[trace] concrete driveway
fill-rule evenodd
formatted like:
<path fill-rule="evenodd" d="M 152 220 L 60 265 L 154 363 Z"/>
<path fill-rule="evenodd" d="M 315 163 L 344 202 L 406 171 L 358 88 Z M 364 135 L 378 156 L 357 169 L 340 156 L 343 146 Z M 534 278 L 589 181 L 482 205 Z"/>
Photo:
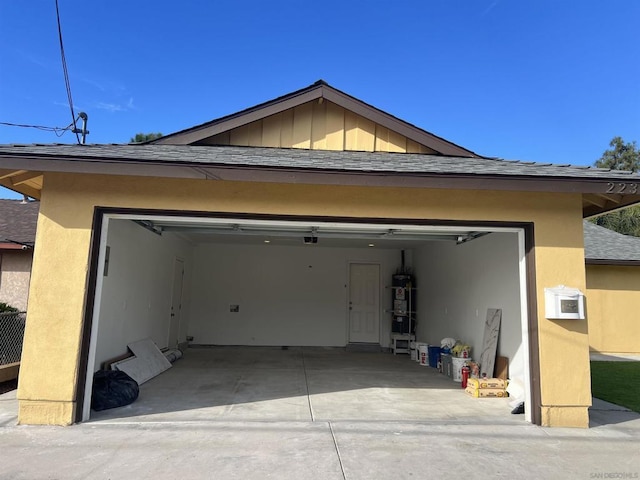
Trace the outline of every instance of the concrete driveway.
<path fill-rule="evenodd" d="M 255 354 L 232 350 L 203 353 L 189 352 L 171 370 L 142 386 L 140 399 L 131 406 L 95 414 L 90 422 L 70 427 L 15 426 L 15 391 L 0 396 L 0 439 L 2 463 L 0 479 L 217 478 L 373 479 L 382 478 L 640 478 L 640 415 L 598 402 L 592 411 L 592 429 L 546 429 L 524 423 L 521 416 L 511 415 L 506 400 L 468 398 L 455 384 L 427 367 L 421 367 L 402 357 L 356 353 L 336 355 L 333 351 L 264 351 L 256 361 Z"/>

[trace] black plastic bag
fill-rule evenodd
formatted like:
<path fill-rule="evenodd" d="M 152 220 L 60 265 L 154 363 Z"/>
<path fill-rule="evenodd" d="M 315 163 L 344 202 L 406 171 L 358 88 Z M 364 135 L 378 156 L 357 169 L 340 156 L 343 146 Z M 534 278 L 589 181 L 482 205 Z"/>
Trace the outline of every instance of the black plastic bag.
<path fill-rule="evenodd" d="M 101 370 L 94 373 L 91 404 L 91 409 L 99 411 L 124 406 L 133 403 L 137 398 L 139 394 L 139 384 L 124 372 L 116 370 Z"/>

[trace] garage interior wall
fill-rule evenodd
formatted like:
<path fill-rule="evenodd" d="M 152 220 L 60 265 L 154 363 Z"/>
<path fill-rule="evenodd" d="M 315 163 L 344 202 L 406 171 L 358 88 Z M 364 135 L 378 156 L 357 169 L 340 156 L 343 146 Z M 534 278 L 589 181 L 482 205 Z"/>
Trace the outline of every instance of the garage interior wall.
<path fill-rule="evenodd" d="M 110 249 L 108 275 L 101 278 L 103 282 L 97 335 L 95 371 L 99 369 L 101 363 L 127 352 L 127 344 L 141 339 L 150 338 L 161 348 L 167 347 L 169 331 L 170 313 L 174 262 L 176 257 L 185 261 L 185 270 L 181 322 L 179 337 L 180 341 L 185 341 L 189 314 L 189 273 L 192 263 L 192 245 L 173 234 L 167 233 L 159 236 L 128 220 L 109 220 L 107 243 Z"/>
<path fill-rule="evenodd" d="M 522 338 L 518 240 L 517 233 L 501 233 L 490 234 L 460 245 L 442 242 L 432 243 L 414 250 L 414 262 L 418 285 L 417 293 L 418 313 L 417 341 L 439 345 L 442 338 L 452 337 L 471 345 L 473 357 L 481 355 L 485 321 L 488 308 L 502 308 L 502 317 L 497 355 L 509 357 L 509 372 L 511 377 L 523 375 L 524 363 L 522 352 Z"/>
<path fill-rule="evenodd" d="M 390 287 L 392 275 L 400 269 L 401 249 L 324 247 L 317 245 L 286 245 L 205 243 L 194 245 L 167 231 L 159 236 L 128 220 L 110 220 L 107 243 L 110 248 L 109 271 L 103 282 L 95 369 L 104 361 L 125 353 L 127 343 L 149 337 L 161 348 L 167 346 L 171 286 L 174 258 L 184 259 L 186 264 L 185 286 L 179 341 L 193 336 L 192 343 L 206 345 L 327 346 L 342 347 L 349 343 L 348 306 L 349 263 L 374 263 L 380 265 L 380 345 L 390 347 L 391 320 L 387 311 L 391 309 Z M 451 336 L 470 344 L 478 355 L 481 350 L 487 308 L 502 308 L 503 312 L 498 354 L 509 357 L 511 375 L 522 373 L 518 254 L 517 233 L 494 233 L 461 245 L 445 242 L 430 242 L 405 251 L 406 266 L 414 271 L 418 289 L 418 340 L 437 345 L 442 338 Z M 238 312 L 232 312 L 231 305 L 238 306 Z"/>
<path fill-rule="evenodd" d="M 390 292 L 384 287 L 391 284 L 391 276 L 400 267 L 401 259 L 400 249 L 322 247 L 322 238 L 318 245 L 303 245 L 301 238 L 299 246 L 260 245 L 201 244 L 195 247 L 189 332 L 194 344 L 238 345 L 345 346 L 348 342 L 348 285 L 349 263 L 380 263 L 380 315 L 381 345 L 388 348 L 390 341 L 391 317 L 383 311 L 390 308 Z M 239 305 L 238 313 L 230 312 L 230 305 Z"/>
<path fill-rule="evenodd" d="M 619 353 L 640 354 L 640 322 L 638 318 L 640 310 L 640 266 L 587 265 L 586 270 L 587 289 L 586 294 L 589 341 L 590 349 L 602 353 Z"/>

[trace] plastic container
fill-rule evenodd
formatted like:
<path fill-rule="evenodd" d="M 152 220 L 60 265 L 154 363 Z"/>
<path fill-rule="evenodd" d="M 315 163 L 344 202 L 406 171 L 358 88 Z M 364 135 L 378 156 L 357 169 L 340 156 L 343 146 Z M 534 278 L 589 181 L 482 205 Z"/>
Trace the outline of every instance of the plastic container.
<path fill-rule="evenodd" d="M 429 345 L 428 348 L 429 367 L 437 368 L 441 351 L 441 347 L 433 345 Z"/>
<path fill-rule="evenodd" d="M 443 354 L 445 353 L 441 354 L 442 373 L 447 376 L 447 377 L 452 378 L 453 371 L 452 364 L 452 358 L 450 354 Z"/>
<path fill-rule="evenodd" d="M 472 359 L 470 358 L 452 357 L 452 375 L 453 381 L 460 382 L 462 381 L 462 368 L 466 363 L 471 361 Z"/>
<path fill-rule="evenodd" d="M 415 345 L 416 354 L 415 358 L 416 362 L 420 363 L 420 356 L 419 349 L 421 345 L 428 345 L 422 342 L 416 342 Z"/>
<path fill-rule="evenodd" d="M 428 345 L 426 344 L 419 344 L 418 350 L 420 361 L 419 361 L 421 366 L 427 366 L 429 365 L 428 358 Z"/>

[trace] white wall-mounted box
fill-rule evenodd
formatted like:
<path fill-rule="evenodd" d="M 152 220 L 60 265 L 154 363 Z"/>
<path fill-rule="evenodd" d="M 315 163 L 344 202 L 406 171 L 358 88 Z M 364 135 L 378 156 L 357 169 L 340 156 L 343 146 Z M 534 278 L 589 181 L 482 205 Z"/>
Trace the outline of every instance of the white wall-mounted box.
<path fill-rule="evenodd" d="M 559 286 L 550 288 L 545 288 L 545 317 L 548 319 L 584 319 L 584 294 L 578 289 L 567 287 L 560 285 Z"/>

